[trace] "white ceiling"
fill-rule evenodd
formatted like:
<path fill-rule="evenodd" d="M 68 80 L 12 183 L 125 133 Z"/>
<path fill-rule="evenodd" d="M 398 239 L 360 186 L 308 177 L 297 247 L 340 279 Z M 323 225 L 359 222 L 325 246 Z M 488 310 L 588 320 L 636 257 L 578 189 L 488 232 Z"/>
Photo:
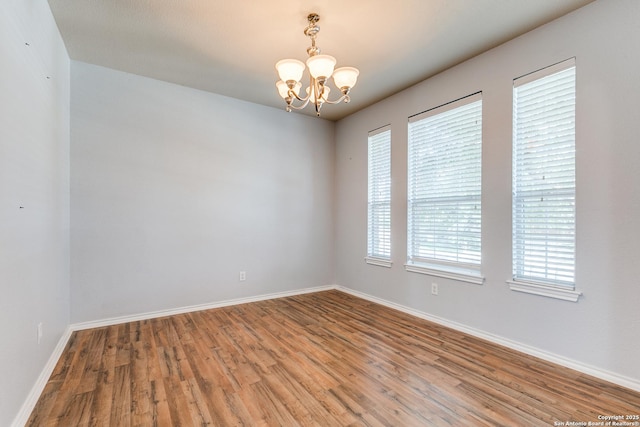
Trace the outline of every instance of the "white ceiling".
<path fill-rule="evenodd" d="M 284 108 L 284 101 L 278 96 L 275 86 L 277 74 L 273 65 L 281 58 L 296 58 L 304 61 L 310 41 L 302 32 L 307 24 L 306 17 L 312 11 L 321 16 L 317 43 L 323 52 L 337 58 L 339 66 L 355 66 L 361 70 L 350 104 L 326 105 L 321 115 L 330 121 L 339 119 L 450 67 L 593 1 L 587 0 L 261 0 L 48 0 L 71 58 L 82 61 L 278 108 Z M 306 111 L 313 115 L 312 107 Z"/>

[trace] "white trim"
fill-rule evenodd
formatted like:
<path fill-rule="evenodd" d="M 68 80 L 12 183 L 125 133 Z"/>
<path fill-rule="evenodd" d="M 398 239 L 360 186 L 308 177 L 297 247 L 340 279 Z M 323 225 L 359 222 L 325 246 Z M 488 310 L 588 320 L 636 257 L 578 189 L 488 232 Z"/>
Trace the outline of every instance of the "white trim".
<path fill-rule="evenodd" d="M 559 286 L 547 285 L 534 282 L 517 280 L 506 280 L 506 282 L 512 291 L 527 293 L 542 296 L 573 302 L 577 302 L 582 293 L 574 289 L 564 288 Z"/>
<path fill-rule="evenodd" d="M 640 392 L 640 379 L 635 379 L 602 369 L 521 343 L 492 334 L 455 322 L 417 310 L 358 291 L 343 287 L 338 285 L 335 289 L 369 301 L 383 305 L 390 308 L 395 309 L 414 316 L 453 329 L 538 358 L 604 380 L 635 391 Z"/>
<path fill-rule="evenodd" d="M 110 318 L 99 320 L 77 323 L 70 325 L 72 331 L 82 330 L 114 325 L 131 322 L 151 319 L 205 310 L 262 301 L 323 291 L 335 289 L 333 285 L 324 286 L 266 294 L 250 297 L 241 298 L 175 308 Z"/>
<path fill-rule="evenodd" d="M 49 379 L 70 338 L 73 331 L 69 325 L 65 330 L 33 386 L 11 425 L 13 427 L 21 427 L 25 426 Z"/>
<path fill-rule="evenodd" d="M 372 265 L 374 265 L 384 267 L 391 268 L 393 264 L 391 260 L 374 257 L 368 256 L 364 258 L 366 263 Z"/>
<path fill-rule="evenodd" d="M 470 270 L 460 269 L 444 269 L 439 267 L 432 267 L 428 265 L 420 264 L 408 263 L 404 265 L 406 271 L 456 280 L 479 285 L 483 284 L 485 278 L 478 272 Z"/>

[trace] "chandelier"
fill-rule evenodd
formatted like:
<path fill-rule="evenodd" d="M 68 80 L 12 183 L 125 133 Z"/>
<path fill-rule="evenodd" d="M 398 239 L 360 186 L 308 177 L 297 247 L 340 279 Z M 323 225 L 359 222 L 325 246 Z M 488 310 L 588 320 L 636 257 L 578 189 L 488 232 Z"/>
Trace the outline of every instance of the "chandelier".
<path fill-rule="evenodd" d="M 317 116 L 320 116 L 320 109 L 324 103 L 337 104 L 343 101 L 347 104 L 350 100 L 349 93 L 356 83 L 359 72 L 355 67 L 342 67 L 334 70 L 336 59 L 329 55 L 321 54 L 320 48 L 316 46 L 316 37 L 321 28 L 317 24 L 320 18 L 318 14 L 312 13 L 307 16 L 308 24 L 303 33 L 311 39 L 311 45 L 307 50 L 309 57 L 305 62 L 309 70 L 310 81 L 306 91 L 306 95 L 302 97 L 299 95 L 302 85 L 301 81 L 305 67 L 304 63 L 295 59 L 283 59 L 275 64 L 280 79 L 276 84 L 277 90 L 286 103 L 286 111 L 289 112 L 293 109 L 299 110 L 304 109 L 310 102 L 314 105 Z M 335 85 L 343 94 L 336 100 L 329 100 L 330 87 L 328 87 L 328 81 L 332 76 Z M 297 106 L 292 103 L 297 100 L 302 103 Z"/>

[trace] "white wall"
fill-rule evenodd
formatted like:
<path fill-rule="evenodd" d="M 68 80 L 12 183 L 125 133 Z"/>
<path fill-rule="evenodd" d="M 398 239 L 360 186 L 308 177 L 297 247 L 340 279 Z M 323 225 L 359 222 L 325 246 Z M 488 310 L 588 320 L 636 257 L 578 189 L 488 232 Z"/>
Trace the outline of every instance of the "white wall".
<path fill-rule="evenodd" d="M 71 132 L 71 254 L 72 322 L 80 322 L 304 288 L 333 284 L 333 207 L 334 123 L 320 120 L 80 62 L 72 61 Z M 238 273 L 246 270 L 247 282 L 239 282 Z"/>
<path fill-rule="evenodd" d="M 9 425 L 18 412 L 69 322 L 69 60 L 46 1 L 3 0 L 0 4 L 0 318 L 0 425 Z M 36 326 L 41 322 L 44 326 L 41 343 L 37 344 Z"/>
<path fill-rule="evenodd" d="M 336 129 L 336 275 L 338 284 L 491 334 L 640 382 L 640 289 L 638 276 L 640 255 L 640 84 L 640 50 L 639 3 L 635 0 L 600 0 L 575 12 L 440 74 L 339 122 Z M 574 56 L 577 65 L 577 286 L 584 294 L 577 304 L 511 291 L 505 283 L 511 272 L 511 113 L 512 79 Z M 405 271 L 406 253 L 406 157 L 407 117 L 480 90 L 483 94 L 483 271 L 487 282 L 480 286 Z M 393 267 L 389 269 L 365 264 L 367 195 L 367 131 L 389 123 L 392 128 L 392 235 Z M 440 283 L 439 297 L 430 295 L 430 282 Z"/>

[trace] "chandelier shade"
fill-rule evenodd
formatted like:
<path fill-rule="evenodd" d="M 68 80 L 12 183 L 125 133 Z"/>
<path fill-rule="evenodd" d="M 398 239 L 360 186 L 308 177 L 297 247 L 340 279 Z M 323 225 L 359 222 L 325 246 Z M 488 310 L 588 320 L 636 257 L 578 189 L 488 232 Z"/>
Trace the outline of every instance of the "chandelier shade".
<path fill-rule="evenodd" d="M 306 64 L 312 77 L 316 79 L 323 77 L 328 79 L 333 73 L 336 62 L 335 58 L 329 55 L 316 55 L 307 59 Z"/>
<path fill-rule="evenodd" d="M 276 67 L 280 80 L 275 83 L 279 94 L 286 101 L 286 111 L 290 112 L 293 109 L 302 110 L 311 102 L 315 107 L 316 113 L 320 117 L 320 110 L 323 104 L 336 104 L 343 101 L 346 103 L 350 102 L 350 91 L 355 86 L 360 71 L 353 67 L 343 67 L 335 69 L 337 61 L 332 55 L 321 54 L 320 48 L 316 45 L 316 37 L 320 30 L 317 23 L 320 19 L 318 14 L 310 13 L 307 18 L 309 23 L 303 33 L 311 39 L 311 46 L 306 50 L 309 56 L 305 63 L 295 59 L 284 59 L 277 62 Z M 336 87 L 341 91 L 341 96 L 335 100 L 329 100 L 329 94 L 331 90 L 327 85 L 332 77 Z M 306 69 L 308 69 L 309 83 L 305 90 L 307 95 L 302 99 L 299 94 L 302 84 L 302 79 Z M 295 105 L 293 101 L 299 101 L 302 105 Z"/>
<path fill-rule="evenodd" d="M 299 60 L 291 59 L 285 59 L 280 61 L 276 64 L 276 68 L 278 72 L 280 79 L 285 82 L 292 80 L 297 82 L 301 80 L 303 73 L 305 69 L 305 64 Z"/>
<path fill-rule="evenodd" d="M 333 73 L 333 77 L 335 85 L 339 88 L 347 87 L 351 88 L 356 84 L 358 75 L 359 75 L 359 70 L 353 67 L 343 67 L 336 69 Z"/>

